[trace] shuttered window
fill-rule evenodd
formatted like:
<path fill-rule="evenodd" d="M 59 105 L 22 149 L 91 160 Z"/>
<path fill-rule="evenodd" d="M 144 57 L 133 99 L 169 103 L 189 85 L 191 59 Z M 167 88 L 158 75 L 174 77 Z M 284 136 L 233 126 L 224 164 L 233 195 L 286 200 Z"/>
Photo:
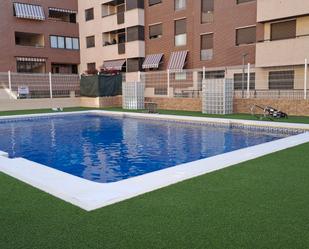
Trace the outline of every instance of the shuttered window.
<path fill-rule="evenodd" d="M 94 18 L 94 9 L 92 8 L 88 9 L 86 9 L 85 12 L 85 20 L 87 21 L 95 19 Z"/>
<path fill-rule="evenodd" d="M 136 8 L 144 9 L 144 0 L 126 0 L 126 9 L 127 11 L 133 9 L 138 9 Z"/>
<path fill-rule="evenodd" d="M 163 1 L 161 0 L 149 0 L 149 6 L 150 6 L 161 3 Z"/>
<path fill-rule="evenodd" d="M 139 40 L 144 40 L 144 27 L 142 26 L 133 26 L 135 27 L 131 27 L 127 28 L 127 42 L 129 42 Z"/>
<path fill-rule="evenodd" d="M 201 60 L 211 60 L 213 57 L 213 43 L 214 35 L 212 34 L 204 34 L 206 35 L 201 35 Z"/>
<path fill-rule="evenodd" d="M 185 46 L 187 43 L 186 26 L 186 19 L 175 20 L 175 46 Z"/>
<path fill-rule="evenodd" d="M 289 70 L 287 71 L 275 71 L 269 72 L 269 89 L 272 90 L 286 90 L 293 89 L 294 87 L 294 70 Z"/>
<path fill-rule="evenodd" d="M 90 37 L 86 37 L 86 47 L 89 48 L 95 47 L 95 36 L 88 36 Z"/>
<path fill-rule="evenodd" d="M 201 47 L 202 51 L 204 49 L 213 49 L 213 34 L 204 34 L 206 35 L 201 35 Z"/>
<path fill-rule="evenodd" d="M 175 23 L 175 35 L 185 34 L 186 32 L 186 19 L 179 19 L 181 20 L 176 20 Z"/>
<path fill-rule="evenodd" d="M 257 1 L 255 0 L 237 0 L 237 4 L 239 4 L 243 3 Z"/>
<path fill-rule="evenodd" d="M 248 74 L 246 73 L 243 75 L 242 73 L 238 73 L 234 74 L 234 89 L 237 90 L 242 90 L 242 82 L 244 81 L 244 90 L 247 90 L 247 78 Z M 250 87 L 249 85 L 250 90 L 254 90 L 255 88 L 255 73 L 250 73 Z M 244 80 L 243 80 L 243 76 L 244 76 Z"/>
<path fill-rule="evenodd" d="M 149 39 L 153 39 L 160 38 L 162 35 L 162 24 L 155 24 L 157 25 L 153 25 L 149 26 Z"/>
<path fill-rule="evenodd" d="M 247 44 L 251 44 L 256 42 L 256 26 L 252 27 L 242 28 L 236 30 L 236 45 Z"/>
<path fill-rule="evenodd" d="M 296 20 L 290 20 L 292 21 L 288 21 L 276 23 L 271 24 L 271 40 L 277 40 L 295 38 L 296 36 Z"/>
<path fill-rule="evenodd" d="M 209 23 L 213 22 L 214 3 L 214 0 L 202 0 L 201 3 L 201 23 Z"/>

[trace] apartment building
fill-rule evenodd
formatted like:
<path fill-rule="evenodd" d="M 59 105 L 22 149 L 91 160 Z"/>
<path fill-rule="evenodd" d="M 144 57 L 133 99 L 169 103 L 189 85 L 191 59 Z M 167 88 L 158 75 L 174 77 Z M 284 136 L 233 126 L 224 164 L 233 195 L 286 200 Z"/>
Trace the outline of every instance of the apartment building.
<path fill-rule="evenodd" d="M 81 64 L 81 72 L 101 68 L 113 70 L 119 70 L 125 72 L 135 72 L 140 70 L 145 56 L 144 21 L 144 0 L 97 0 L 87 1 L 79 0 L 79 11 L 78 20 L 80 27 Z"/>
<path fill-rule="evenodd" d="M 2 0 L 0 3 L 0 31 L 1 35 L 0 44 L 0 72 L 8 71 L 24 73 L 45 73 L 49 72 L 67 74 L 77 74 L 80 61 L 79 46 L 79 30 L 77 22 L 77 0 L 56 1 L 52 0 L 36 1 L 38 0 L 20 0 L 12 1 Z"/>
<path fill-rule="evenodd" d="M 309 59 L 309 1 L 305 0 L 282 1 L 280 0 L 257 0 L 257 21 L 263 28 L 263 38 L 256 43 L 256 60 L 258 89 L 280 89 L 284 90 L 291 89 L 304 89 L 304 69 L 305 59 Z"/>
<path fill-rule="evenodd" d="M 244 65 L 251 64 L 250 83 L 250 89 L 290 90 L 303 88 L 304 66 L 305 58 L 309 58 L 309 29 L 309 2 L 305 0 L 284 1 L 280 0 L 146 0 L 100 0 L 84 1 L 80 0 L 78 20 L 80 27 L 81 61 L 81 73 L 87 70 L 103 68 L 120 70 L 126 72 L 166 70 L 199 69 L 206 68 L 206 78 L 220 78 L 225 77 L 234 78 L 235 89 L 241 89 L 243 81 L 247 82 L 247 74 L 243 77 Z M 186 75 L 182 74 L 177 78 L 187 80 Z"/>

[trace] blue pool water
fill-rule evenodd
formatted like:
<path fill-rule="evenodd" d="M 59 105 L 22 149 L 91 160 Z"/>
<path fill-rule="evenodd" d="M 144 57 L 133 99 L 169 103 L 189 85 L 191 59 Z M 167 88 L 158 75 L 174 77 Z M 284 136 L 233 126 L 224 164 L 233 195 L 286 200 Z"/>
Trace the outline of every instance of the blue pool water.
<path fill-rule="evenodd" d="M 0 150 L 7 152 L 11 158 L 22 157 L 92 181 L 104 183 L 113 182 L 155 171 L 180 164 L 197 160 L 282 138 L 288 135 L 253 131 L 233 128 L 216 128 L 212 126 L 132 118 L 127 118 L 89 114 L 79 114 L 54 117 L 12 121 L 0 121 Z"/>

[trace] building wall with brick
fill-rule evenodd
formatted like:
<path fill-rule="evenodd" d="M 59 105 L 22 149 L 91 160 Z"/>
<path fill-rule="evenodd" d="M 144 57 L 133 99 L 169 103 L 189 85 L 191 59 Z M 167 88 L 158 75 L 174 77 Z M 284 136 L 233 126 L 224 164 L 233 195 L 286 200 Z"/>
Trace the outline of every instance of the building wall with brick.
<path fill-rule="evenodd" d="M 186 68 L 200 68 L 204 66 L 210 68 L 242 65 L 242 55 L 247 52 L 248 56 L 246 62 L 255 63 L 255 44 L 243 45 L 236 46 L 236 29 L 238 28 L 257 25 L 256 33 L 257 39 L 263 38 L 263 28 L 261 24 L 256 24 L 256 15 L 257 5 L 256 1 L 249 2 L 241 4 L 237 4 L 235 0 L 214 1 L 214 14 L 212 23 L 201 24 L 201 0 L 186 0 L 186 9 L 175 12 L 174 1 L 163 0 L 160 4 L 149 6 L 148 1 L 145 1 L 145 28 L 146 54 L 164 53 L 163 68 L 167 67 L 171 52 L 179 50 L 189 50 L 187 61 Z M 213 59 L 208 61 L 201 61 L 200 56 L 200 50 L 201 46 L 200 35 L 207 33 L 214 33 L 214 52 Z M 187 45 L 182 47 L 175 47 L 174 42 L 174 21 L 183 18 L 187 18 Z M 149 39 L 149 24 L 163 23 L 163 34 L 161 38 L 153 39 Z"/>
<path fill-rule="evenodd" d="M 12 72 L 16 72 L 16 57 L 33 57 L 46 58 L 46 72 L 51 72 L 51 63 L 64 64 L 73 64 L 77 65 L 80 63 L 79 50 L 53 49 L 50 45 L 50 35 L 55 35 L 69 37 L 79 37 L 78 23 L 72 23 L 52 20 L 48 18 L 48 8 L 50 7 L 59 8 L 77 11 L 77 0 L 56 1 L 52 0 L 39 1 L 29 0 L 19 0 L 18 3 L 34 4 L 38 4 L 42 6 L 44 10 L 46 19 L 42 21 L 18 18 L 14 14 L 13 1 L 2 0 L 0 3 L 0 32 L 1 36 L 0 43 L 0 71 L 6 71 L 11 70 Z M 44 35 L 44 47 L 35 47 L 15 45 L 15 32 L 20 32 L 40 34 Z"/>

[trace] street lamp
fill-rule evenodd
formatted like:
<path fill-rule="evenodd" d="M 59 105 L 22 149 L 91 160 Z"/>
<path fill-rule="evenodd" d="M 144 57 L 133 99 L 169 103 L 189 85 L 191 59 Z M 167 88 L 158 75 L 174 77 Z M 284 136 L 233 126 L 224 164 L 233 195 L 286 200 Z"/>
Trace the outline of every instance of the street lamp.
<path fill-rule="evenodd" d="M 245 78 L 245 60 L 248 55 L 248 53 L 243 53 L 242 56 L 242 98 L 244 98 L 244 94 Z"/>

